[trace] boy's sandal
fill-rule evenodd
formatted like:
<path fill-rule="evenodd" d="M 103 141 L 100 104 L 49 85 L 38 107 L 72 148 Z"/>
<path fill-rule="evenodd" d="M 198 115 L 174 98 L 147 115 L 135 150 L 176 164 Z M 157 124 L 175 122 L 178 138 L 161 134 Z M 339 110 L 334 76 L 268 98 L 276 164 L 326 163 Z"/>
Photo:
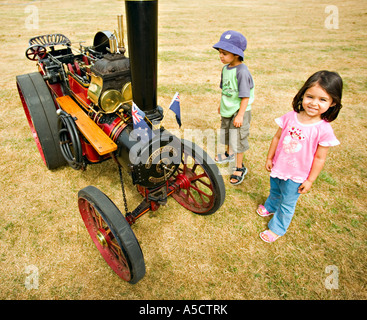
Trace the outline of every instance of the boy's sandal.
<path fill-rule="evenodd" d="M 243 166 L 243 163 L 241 168 L 236 167 L 234 171 L 240 171 L 241 173 L 241 175 L 240 176 L 232 174 L 230 177 L 230 183 L 233 185 L 237 185 L 241 183 L 244 179 L 244 178 L 247 173 L 247 168 Z M 235 182 L 232 182 L 233 179 L 238 181 Z"/>
<path fill-rule="evenodd" d="M 234 154 L 229 155 L 227 151 L 223 154 L 217 154 L 217 156 L 215 160 L 216 163 L 220 163 L 220 164 L 234 161 L 235 157 L 234 159 Z"/>
<path fill-rule="evenodd" d="M 259 234 L 261 239 L 265 242 L 270 243 L 274 242 L 281 236 L 275 236 L 275 237 L 268 231 L 270 230 L 266 230 L 264 231 Z"/>
<path fill-rule="evenodd" d="M 268 212 L 264 206 L 263 205 L 259 205 L 256 211 L 258 215 L 262 217 L 266 217 L 275 214 L 273 213 Z"/>

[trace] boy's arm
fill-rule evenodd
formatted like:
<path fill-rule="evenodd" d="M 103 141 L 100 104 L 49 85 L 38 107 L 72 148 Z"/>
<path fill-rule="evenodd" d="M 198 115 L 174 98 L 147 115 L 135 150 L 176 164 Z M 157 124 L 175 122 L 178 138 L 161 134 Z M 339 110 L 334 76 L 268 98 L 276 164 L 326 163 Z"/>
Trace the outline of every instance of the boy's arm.
<path fill-rule="evenodd" d="M 322 169 L 324 165 L 326 158 L 328 150 L 328 147 L 323 147 L 325 146 L 318 145 L 309 175 L 307 179 L 302 184 L 299 188 L 298 192 L 302 194 L 303 194 L 307 193 L 310 189 L 312 185 L 312 183 L 316 180 Z"/>
<path fill-rule="evenodd" d="M 265 166 L 266 170 L 270 172 L 273 166 L 272 161 L 276 151 L 281 135 L 282 132 L 282 128 L 278 128 L 278 129 L 271 142 L 269 149 Z"/>
<path fill-rule="evenodd" d="M 241 98 L 241 100 L 240 107 L 238 113 L 233 122 L 234 126 L 237 127 L 241 127 L 243 123 L 243 117 L 245 113 L 250 99 L 250 95 L 251 89 L 253 86 L 253 80 L 251 75 L 249 71 L 245 65 L 243 64 L 242 64 L 237 68 L 236 73 L 238 88 L 239 97 Z"/>
<path fill-rule="evenodd" d="M 234 119 L 233 123 L 235 127 L 241 127 L 243 122 L 243 118 L 249 101 L 249 97 L 246 97 L 241 99 L 240 108 L 238 112 L 238 113 Z"/>

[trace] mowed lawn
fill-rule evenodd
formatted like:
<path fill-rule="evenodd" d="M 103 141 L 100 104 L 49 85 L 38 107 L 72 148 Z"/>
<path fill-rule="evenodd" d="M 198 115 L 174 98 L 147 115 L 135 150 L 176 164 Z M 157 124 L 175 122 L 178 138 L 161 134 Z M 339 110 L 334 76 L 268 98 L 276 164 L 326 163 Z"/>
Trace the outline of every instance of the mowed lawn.
<path fill-rule="evenodd" d="M 232 186 L 229 182 L 229 168 L 224 165 L 219 166 L 226 185 L 226 199 L 219 211 L 209 216 L 196 215 L 182 207 L 172 198 L 157 211 L 145 214 L 132 228 L 142 248 L 146 266 L 146 275 L 137 285 L 131 285 L 118 278 L 104 260 L 90 238 L 79 213 L 77 202 L 77 191 L 89 185 L 94 185 L 109 196 L 122 211 L 124 207 L 117 167 L 113 161 L 88 166 L 84 172 L 65 167 L 50 171 L 44 166 L 29 128 L 16 88 L 15 75 L 37 71 L 36 64 L 26 59 L 24 54 L 30 37 L 51 33 L 62 33 L 72 41 L 74 48 L 79 48 L 79 41 L 91 46 L 96 31 L 117 29 L 116 14 L 124 14 L 124 2 L 95 0 L 35 1 L 18 0 L 13 2 L 0 0 L 0 41 L 2 48 L 0 67 L 0 279 L 0 299 L 178 299 L 226 299 L 230 300 L 267 299 L 348 299 L 366 299 L 366 257 L 367 167 L 366 163 L 367 123 L 366 103 L 367 83 L 367 4 L 365 0 L 323 2 L 311 0 L 305 1 L 159 0 L 158 103 L 166 110 L 176 90 L 180 93 L 183 125 L 179 131 L 173 113 L 167 113 L 165 127 L 193 140 L 214 156 L 220 145 L 213 150 L 204 138 L 205 132 L 215 134 L 220 125 L 220 118 L 217 112 L 220 96 L 219 82 L 222 65 L 217 52 L 212 46 L 224 31 L 231 29 L 242 32 L 249 40 L 244 60 L 253 75 L 256 86 L 256 97 L 253 106 L 249 149 L 244 156 L 249 172 L 242 185 Z M 330 149 L 325 167 L 309 193 L 300 197 L 294 218 L 286 235 L 270 245 L 260 241 L 259 233 L 265 229 L 268 221 L 255 214 L 257 206 L 265 201 L 269 191 L 269 174 L 264 167 L 268 147 L 277 127 L 274 119 L 291 110 L 292 99 L 307 78 L 313 73 L 323 69 L 337 71 L 344 80 L 343 107 L 339 116 L 331 125 L 341 144 Z M 128 173 L 123 172 L 129 209 L 136 207 L 142 200 Z"/>

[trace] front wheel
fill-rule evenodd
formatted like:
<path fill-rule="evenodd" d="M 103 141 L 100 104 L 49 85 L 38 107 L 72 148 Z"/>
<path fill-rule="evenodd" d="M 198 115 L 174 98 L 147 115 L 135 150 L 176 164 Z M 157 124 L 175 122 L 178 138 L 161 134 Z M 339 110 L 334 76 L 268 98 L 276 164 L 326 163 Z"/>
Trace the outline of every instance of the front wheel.
<path fill-rule="evenodd" d="M 187 209 L 197 214 L 204 215 L 214 214 L 223 204 L 225 197 L 225 187 L 223 179 L 218 168 L 214 162 L 205 151 L 193 143 L 186 140 L 182 140 L 182 147 L 183 149 L 181 163 L 171 180 L 173 182 L 181 187 L 171 195 L 177 202 Z"/>
<path fill-rule="evenodd" d="M 132 284 L 136 283 L 144 277 L 145 273 L 145 265 L 143 255 L 139 244 L 129 224 L 119 210 L 109 198 L 102 192 L 93 186 L 89 186 L 79 191 L 78 196 L 78 202 L 80 213 L 88 231 L 94 243 L 107 263 L 119 277 Z"/>

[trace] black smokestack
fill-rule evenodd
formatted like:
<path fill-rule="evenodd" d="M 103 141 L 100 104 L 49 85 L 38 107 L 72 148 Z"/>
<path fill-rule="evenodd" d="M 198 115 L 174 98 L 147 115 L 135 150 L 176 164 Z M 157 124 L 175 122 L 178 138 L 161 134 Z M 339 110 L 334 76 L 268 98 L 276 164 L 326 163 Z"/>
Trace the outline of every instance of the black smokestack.
<path fill-rule="evenodd" d="M 137 106 L 146 113 L 147 117 L 155 113 L 157 106 L 157 57 L 158 35 L 158 0 L 125 0 L 126 18 L 127 22 L 128 48 L 131 69 L 132 87 L 133 99 Z"/>

